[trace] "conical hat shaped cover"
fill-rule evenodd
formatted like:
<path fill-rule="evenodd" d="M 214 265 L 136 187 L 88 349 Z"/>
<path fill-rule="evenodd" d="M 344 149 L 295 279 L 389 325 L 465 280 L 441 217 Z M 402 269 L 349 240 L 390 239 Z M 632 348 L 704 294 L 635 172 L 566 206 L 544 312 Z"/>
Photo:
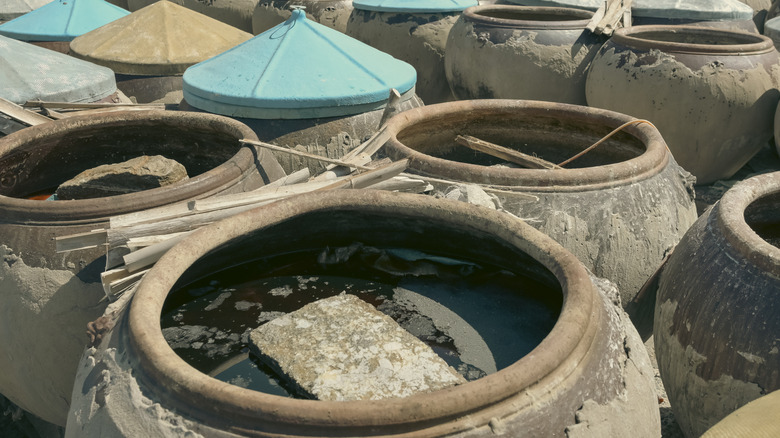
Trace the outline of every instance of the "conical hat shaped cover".
<path fill-rule="evenodd" d="M 121 17 L 128 15 L 128 11 L 102 0 L 56 0 L 4 24 L 0 25 L 0 35 L 24 41 L 71 41 L 76 37 L 100 27 Z"/>
<path fill-rule="evenodd" d="M 295 10 L 288 20 L 234 48 L 188 69 L 183 76 L 183 91 L 185 100 L 192 106 L 211 112 L 230 116 L 266 119 L 293 119 L 331 117 L 367 112 L 383 107 L 392 88 L 411 97 L 416 80 L 416 72 L 412 66 L 344 34 L 305 18 L 304 10 Z"/>
<path fill-rule="evenodd" d="M 0 21 L 6 21 L 14 19 L 46 4 L 51 2 L 53 0 L 3 0 L 0 4 Z"/>
<path fill-rule="evenodd" d="M 117 91 L 114 74 L 110 69 L 79 60 L 54 51 L 9 38 L 0 36 L 0 97 L 21 104 L 29 100 L 77 102 L 93 102 L 109 96 Z"/>
<path fill-rule="evenodd" d="M 71 55 L 111 68 L 118 74 L 141 75 L 180 75 L 190 66 L 223 52 L 249 39 L 253 35 L 171 2 L 159 1 L 87 34 L 83 35 L 71 42 L 70 51 Z"/>

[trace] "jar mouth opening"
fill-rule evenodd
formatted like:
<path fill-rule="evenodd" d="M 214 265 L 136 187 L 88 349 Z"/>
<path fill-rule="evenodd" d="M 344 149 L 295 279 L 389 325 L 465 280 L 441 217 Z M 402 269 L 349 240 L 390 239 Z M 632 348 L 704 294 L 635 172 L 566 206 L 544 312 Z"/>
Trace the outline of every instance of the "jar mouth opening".
<path fill-rule="evenodd" d="M 464 15 L 468 20 L 501 26 L 516 27 L 534 26 L 576 28 L 585 26 L 593 16 L 593 12 L 571 8 L 539 7 L 533 7 L 502 5 L 485 5 L 472 7 L 464 11 Z"/>
<path fill-rule="evenodd" d="M 678 26 L 648 25 L 646 26 L 634 26 L 617 30 L 613 37 L 614 42 L 640 48 L 655 49 L 672 52 L 711 53 L 726 53 L 740 54 L 762 52 L 774 49 L 774 45 L 770 39 L 762 35 L 745 32 L 695 26 Z"/>
<path fill-rule="evenodd" d="M 463 101 L 427 106 L 389 121 L 388 126 L 394 137 L 386 146 L 389 155 L 396 159 L 411 158 L 410 168 L 432 177 L 440 176 L 446 179 L 499 186 L 563 186 L 578 187 L 631 180 L 641 174 L 656 173 L 668 158 L 665 144 L 653 125 L 618 113 L 573 105 L 526 101 L 492 100 L 488 101 Z M 563 164 L 563 169 L 526 168 L 486 153 L 476 151 L 464 146 L 458 136 L 468 136 L 543 159 L 557 165 Z M 629 124 L 588 152 L 569 163 L 564 163 L 598 142 L 624 123 Z"/>
<path fill-rule="evenodd" d="M 244 124 L 225 117 L 207 114 L 151 110 L 147 111 L 121 111 L 72 117 L 19 131 L 0 140 L 0 206 L 10 216 L 19 216 L 25 220 L 43 220 L 75 221 L 120 214 L 208 193 L 231 182 L 252 165 L 254 154 L 238 141 L 243 138 L 256 139 L 254 132 Z M 160 187 L 106 196 L 89 197 L 71 200 L 45 201 L 45 193 L 53 194 L 59 185 L 83 172 L 104 165 L 121 163 L 137 157 L 156 155 L 177 161 L 186 168 L 188 178 Z"/>
<path fill-rule="evenodd" d="M 523 223 L 503 215 L 448 200 L 432 200 L 415 195 L 366 190 L 301 195 L 293 202 L 281 202 L 240 214 L 198 231 L 167 252 L 141 282 L 128 312 L 129 336 L 143 371 L 170 401 L 208 422 L 208 412 L 220 412 L 222 423 L 229 417 L 240 427 L 292 427 L 311 433 L 325 430 L 350 431 L 354 434 L 386 424 L 395 430 L 424 428 L 467 414 L 476 421 L 480 409 L 491 406 L 519 393 L 553 371 L 594 338 L 597 327 L 592 318 L 600 300 L 588 275 L 576 258 L 543 234 Z M 239 242 L 239 249 L 258 252 L 266 248 L 281 247 L 290 240 L 289 235 L 263 232 L 297 217 L 310 217 L 309 223 L 325 227 L 333 224 L 328 218 L 345 227 L 341 234 L 352 236 L 379 227 L 374 239 L 392 241 L 399 230 L 407 241 L 424 241 L 424 236 L 417 234 L 418 225 L 426 224 L 425 229 L 473 234 L 478 241 L 488 237 L 493 243 L 484 247 L 471 244 L 469 254 L 485 253 L 492 261 L 509 251 L 522 257 L 501 259 L 513 265 L 521 264 L 523 258 L 534 260 L 544 269 L 538 273 L 558 284 L 563 298 L 560 315 L 552 330 L 531 353 L 504 369 L 475 381 L 449 388 L 399 399 L 335 402 L 291 399 L 249 390 L 211 378 L 188 365 L 171 348 L 161 333 L 160 316 L 166 299 L 185 273 L 193 269 L 199 261 Z M 364 212 L 380 221 L 343 221 L 354 211 Z M 315 233 L 310 236 L 317 241 L 330 240 L 327 233 Z M 408 411 L 409 402 L 422 408 L 412 413 Z M 486 254 L 496 249 L 494 257 Z M 261 241 L 270 245 L 256 245 Z"/>
<path fill-rule="evenodd" d="M 755 263 L 770 269 L 780 269 L 780 208 L 780 171 L 767 174 L 756 176 L 740 182 L 727 192 L 719 202 L 718 217 L 724 228 L 724 233 L 734 247 Z"/>

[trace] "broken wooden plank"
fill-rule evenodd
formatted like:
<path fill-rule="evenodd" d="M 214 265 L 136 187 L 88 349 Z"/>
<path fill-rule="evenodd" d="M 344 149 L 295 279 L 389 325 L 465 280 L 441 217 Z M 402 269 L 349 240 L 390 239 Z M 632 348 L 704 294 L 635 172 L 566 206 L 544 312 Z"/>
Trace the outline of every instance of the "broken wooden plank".
<path fill-rule="evenodd" d="M 51 119 L 35 112 L 29 111 L 18 105 L 6 99 L 0 98 L 0 111 L 12 119 L 17 120 L 31 126 L 33 126 L 44 123 L 51 122 Z"/>
<path fill-rule="evenodd" d="M 123 258 L 125 264 L 124 267 L 129 273 L 133 274 L 156 263 L 167 251 L 190 234 L 192 232 L 184 232 L 155 244 L 127 254 Z"/>
<path fill-rule="evenodd" d="M 373 155 L 389 140 L 390 136 L 385 126 L 383 126 L 365 142 L 343 156 L 340 160 L 353 164 L 364 165 L 371 162 Z M 314 178 L 315 181 L 331 179 L 346 175 L 352 172 L 351 168 L 347 166 L 328 165 L 325 172 L 324 172 Z"/>
<path fill-rule="evenodd" d="M 55 237 L 55 249 L 56 253 L 60 253 L 78 250 L 94 248 L 106 244 L 107 235 L 105 229 L 99 229 L 88 232 L 58 237 Z"/>
<path fill-rule="evenodd" d="M 538 169 L 561 169 L 563 168 L 549 161 L 498 145 L 470 136 L 458 135 L 455 140 L 457 143 L 475 150 L 522 166 L 527 168 Z"/>
<path fill-rule="evenodd" d="M 408 168 L 408 158 L 394 162 L 371 171 L 369 171 L 346 178 L 340 181 L 335 182 L 320 189 L 318 191 L 338 189 L 357 189 L 366 188 L 383 181 L 385 181 L 399 174 Z"/>
<path fill-rule="evenodd" d="M 388 100 L 386 104 L 382 115 L 380 119 L 379 128 L 381 128 L 390 118 L 399 113 L 403 111 L 400 107 L 401 99 L 401 94 L 394 87 L 390 91 Z"/>

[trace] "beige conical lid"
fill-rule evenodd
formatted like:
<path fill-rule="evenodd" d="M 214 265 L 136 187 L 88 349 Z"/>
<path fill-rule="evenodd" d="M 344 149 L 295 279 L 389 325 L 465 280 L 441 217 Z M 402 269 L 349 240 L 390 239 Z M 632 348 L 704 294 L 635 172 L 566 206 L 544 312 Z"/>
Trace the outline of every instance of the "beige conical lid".
<path fill-rule="evenodd" d="M 73 56 L 111 68 L 116 74 L 143 75 L 181 75 L 190 66 L 219 54 L 251 38 L 251 34 L 171 2 L 162 0 L 74 39 L 70 45 L 70 52 Z"/>

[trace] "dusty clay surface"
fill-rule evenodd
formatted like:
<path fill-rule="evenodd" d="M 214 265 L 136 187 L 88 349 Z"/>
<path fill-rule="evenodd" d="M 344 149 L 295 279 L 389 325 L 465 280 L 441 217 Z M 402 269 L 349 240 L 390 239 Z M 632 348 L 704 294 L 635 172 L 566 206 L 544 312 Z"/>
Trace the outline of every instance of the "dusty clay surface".
<path fill-rule="evenodd" d="M 454 25 L 449 35 L 445 60 L 446 75 L 455 96 L 460 99 L 505 98 L 540 100 L 586 105 L 585 92 L 585 81 L 587 68 L 603 42 L 599 39 L 585 35 L 583 30 L 513 30 L 510 35 L 506 29 L 478 32 L 472 23 L 466 23 L 461 20 Z"/>
<path fill-rule="evenodd" d="M 455 13 L 443 14 L 410 14 L 354 10 L 347 24 L 346 34 L 412 65 L 417 70 L 417 93 L 427 105 L 454 100 L 447 81 L 444 68 L 444 55 L 448 35 L 459 14 Z"/>
<path fill-rule="evenodd" d="M 87 340 L 85 334 L 86 322 L 93 320 L 101 315 L 106 305 L 100 301 L 105 295 L 99 283 L 85 283 L 68 270 L 29 266 L 12 249 L 0 244 L 0 295 L 0 329 L 5 335 L 0 356 L 0 388 L 5 396 L 24 409 L 36 413 L 46 421 L 64 425 L 67 414 L 76 367 Z"/>
<path fill-rule="evenodd" d="M 586 84 L 586 97 L 589 105 L 612 110 L 649 120 L 659 129 L 678 163 L 697 177 L 699 184 L 708 184 L 732 175 L 744 165 L 773 137 L 773 118 L 780 94 L 777 90 L 780 80 L 780 62 L 776 56 L 773 64 L 763 65 L 757 58 L 751 68 L 732 67 L 720 60 L 696 60 L 705 63 L 699 67 L 689 67 L 671 55 L 657 50 L 652 50 L 639 56 L 632 51 L 618 51 L 613 47 L 601 51 L 591 65 Z"/>

